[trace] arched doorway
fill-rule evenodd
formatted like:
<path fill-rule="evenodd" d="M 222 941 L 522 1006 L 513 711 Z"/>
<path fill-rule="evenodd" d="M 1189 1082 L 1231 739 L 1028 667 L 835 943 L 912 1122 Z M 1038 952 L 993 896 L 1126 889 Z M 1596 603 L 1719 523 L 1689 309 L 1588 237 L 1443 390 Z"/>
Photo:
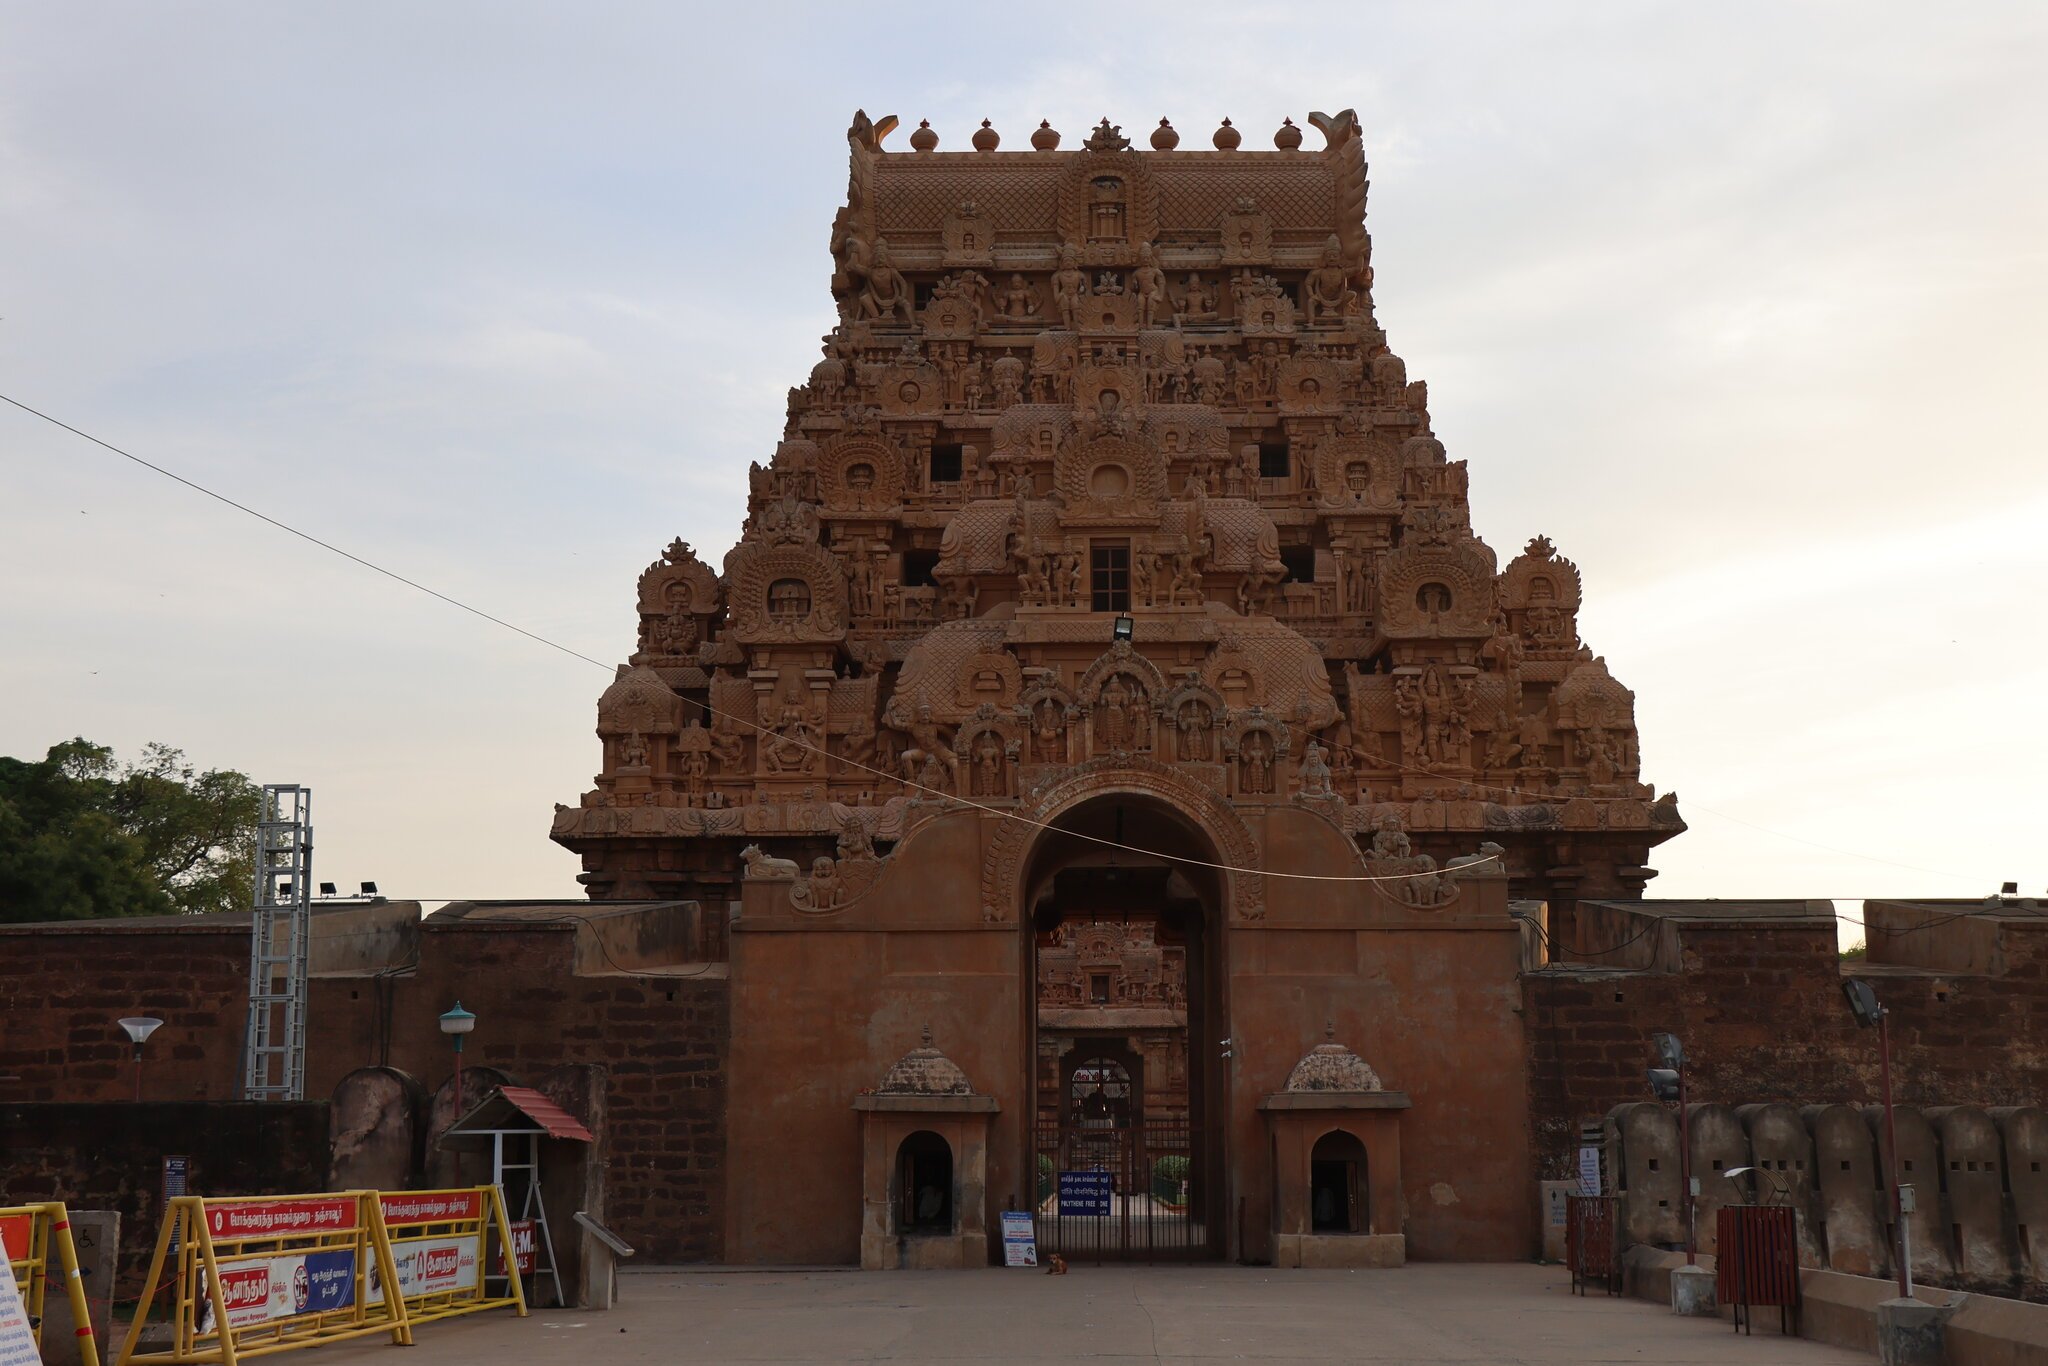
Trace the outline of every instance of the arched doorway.
<path fill-rule="evenodd" d="M 1310 1206 L 1311 1232 L 1319 1234 L 1362 1234 L 1370 1228 L 1368 1165 L 1366 1149 L 1356 1136 L 1344 1130 L 1333 1130 L 1317 1140 L 1311 1152 Z"/>
<path fill-rule="evenodd" d="M 1109 792 L 1087 798 L 1053 817 L 1031 850 L 1023 880 L 1032 1007 L 1033 1113 L 1039 1247 L 1075 1259 L 1176 1260 L 1221 1256 L 1228 1204 L 1223 1198 L 1224 975 L 1221 969 L 1224 888 L 1213 843 L 1192 819 L 1155 794 Z"/>

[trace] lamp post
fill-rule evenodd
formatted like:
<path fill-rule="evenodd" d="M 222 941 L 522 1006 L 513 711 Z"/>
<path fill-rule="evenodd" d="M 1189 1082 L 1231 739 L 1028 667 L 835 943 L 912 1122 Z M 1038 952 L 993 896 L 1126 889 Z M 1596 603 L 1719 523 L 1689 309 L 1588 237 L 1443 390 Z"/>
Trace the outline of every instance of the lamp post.
<path fill-rule="evenodd" d="M 1912 1292 L 1908 1234 L 1903 1217 L 1897 1173 L 1897 1158 L 1890 1062 L 1888 1014 L 1868 982 L 1852 978 L 1842 981 L 1843 993 L 1860 1027 L 1875 1027 L 1878 1031 L 1880 1050 L 1880 1073 L 1883 1113 L 1883 1160 L 1891 1217 L 1898 1236 L 1897 1251 L 1897 1278 L 1900 1299 L 1911 1298 Z"/>
<path fill-rule="evenodd" d="M 454 1086 L 454 1107 L 456 1116 L 460 1116 L 463 1099 L 463 1072 L 462 1067 L 465 1036 L 473 1031 L 477 1017 L 464 1009 L 458 1001 L 452 1009 L 439 1017 L 439 1026 L 442 1032 L 452 1038 L 455 1057 Z"/>
<path fill-rule="evenodd" d="M 142 1097 L 142 1068 L 143 1046 L 148 1037 L 164 1023 L 161 1019 L 154 1017 L 123 1017 L 116 1022 L 133 1044 L 134 1077 L 134 1098 L 138 1103 Z"/>
<path fill-rule="evenodd" d="M 1669 1032 L 1652 1036 L 1662 1067 L 1649 1069 L 1648 1078 L 1653 1094 L 1661 1101 L 1675 1100 L 1678 1107 L 1680 1138 L 1680 1171 L 1683 1194 L 1686 1257 L 1688 1266 L 1696 1265 L 1696 1246 L 1692 1181 L 1690 1170 L 1689 1127 L 1683 1048 L 1677 1037 Z"/>

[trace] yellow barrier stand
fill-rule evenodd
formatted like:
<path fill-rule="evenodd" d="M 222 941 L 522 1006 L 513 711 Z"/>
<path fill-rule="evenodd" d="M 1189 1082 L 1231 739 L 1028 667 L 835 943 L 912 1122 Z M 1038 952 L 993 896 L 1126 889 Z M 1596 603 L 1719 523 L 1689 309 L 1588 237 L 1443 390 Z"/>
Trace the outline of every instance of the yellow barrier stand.
<path fill-rule="evenodd" d="M 509 1274 L 508 1294 L 489 1296 L 488 1281 L 496 1277 L 486 1256 L 494 1237 L 500 1264 L 512 1246 L 512 1232 L 498 1185 L 410 1192 L 383 1192 L 378 1196 L 382 1220 L 389 1234 L 408 1323 L 413 1324 L 510 1305 L 523 1318 L 528 1312 L 519 1275 Z M 381 1291 L 372 1288 L 373 1303 Z"/>
<path fill-rule="evenodd" d="M 116 1365 L 213 1362 L 235 1366 L 239 1359 L 387 1332 L 395 1346 L 412 1343 L 404 1299 L 372 1293 L 376 1287 L 400 1283 L 377 1194 L 358 1191 L 312 1195 L 233 1198 L 178 1197 L 171 1201 L 145 1283 L 153 1292 L 173 1254 L 172 1343 L 168 1350 L 146 1353 L 136 1351 L 153 1295 L 141 1302 Z"/>
<path fill-rule="evenodd" d="M 0 1209 L 0 1247 L 20 1290 L 33 1335 L 40 1347 L 48 1272 L 53 1245 L 72 1311 L 82 1366 L 99 1366 L 98 1352 L 66 1207 L 62 1202 L 46 1202 Z"/>

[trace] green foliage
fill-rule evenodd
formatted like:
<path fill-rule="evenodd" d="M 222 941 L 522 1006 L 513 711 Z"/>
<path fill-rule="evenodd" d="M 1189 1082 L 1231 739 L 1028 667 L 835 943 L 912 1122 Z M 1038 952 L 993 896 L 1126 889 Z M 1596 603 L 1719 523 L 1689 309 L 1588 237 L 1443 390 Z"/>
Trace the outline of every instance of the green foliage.
<path fill-rule="evenodd" d="M 1182 1155 L 1168 1155 L 1156 1159 L 1152 1166 L 1151 1193 L 1156 1200 L 1169 1205 L 1177 1205 L 1182 1202 L 1184 1185 L 1188 1180 L 1191 1167 L 1189 1158 Z"/>
<path fill-rule="evenodd" d="M 118 766 L 111 749 L 79 738 L 52 746 L 43 760 L 34 762 L 0 756 L 0 923 L 239 910 L 249 907 L 255 827 L 260 815 L 261 791 L 243 774 L 228 770 L 195 771 L 178 749 L 151 743 L 134 765 Z"/>
<path fill-rule="evenodd" d="M 1847 948 L 1839 951 L 1838 956 L 1841 961 L 1861 961 L 1867 957 L 1867 943 L 1863 940 L 1858 940 Z"/>

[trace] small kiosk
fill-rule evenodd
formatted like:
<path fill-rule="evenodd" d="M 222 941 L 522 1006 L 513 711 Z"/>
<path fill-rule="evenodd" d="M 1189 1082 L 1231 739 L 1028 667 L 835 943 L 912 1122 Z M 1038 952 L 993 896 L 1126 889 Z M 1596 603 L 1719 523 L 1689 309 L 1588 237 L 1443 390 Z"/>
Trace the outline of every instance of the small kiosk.
<path fill-rule="evenodd" d="M 590 1144 L 595 1140 L 586 1127 L 541 1092 L 527 1087 L 499 1086 L 453 1122 L 438 1141 L 446 1149 L 487 1147 L 491 1155 L 491 1181 L 502 1191 L 516 1244 L 531 1238 L 531 1244 L 515 1248 L 519 1272 L 532 1274 L 536 1291 L 543 1271 L 552 1283 L 555 1305 L 567 1305 L 543 1196 L 542 1159 L 547 1150 L 565 1143 Z"/>
<path fill-rule="evenodd" d="M 989 1258 L 986 1186 L 986 1155 L 989 1127 L 998 1107 L 993 1097 L 976 1093 L 961 1069 L 935 1047 L 927 1026 L 921 1044 L 892 1065 L 878 1088 L 858 1095 L 852 1104 L 859 1114 L 863 1152 L 863 1209 L 860 1261 L 863 1269 L 948 1269 L 986 1266 Z"/>
<path fill-rule="evenodd" d="M 1334 1041 L 1334 1029 L 1326 1026 L 1325 1039 L 1296 1064 L 1283 1091 L 1269 1095 L 1259 1105 L 1266 1118 L 1275 1161 L 1274 1245 L 1276 1266 L 1318 1268 L 1396 1267 L 1405 1264 L 1404 1214 L 1400 1177 L 1400 1116 L 1411 1104 L 1406 1093 L 1385 1090 L 1373 1069 L 1347 1047 Z"/>

